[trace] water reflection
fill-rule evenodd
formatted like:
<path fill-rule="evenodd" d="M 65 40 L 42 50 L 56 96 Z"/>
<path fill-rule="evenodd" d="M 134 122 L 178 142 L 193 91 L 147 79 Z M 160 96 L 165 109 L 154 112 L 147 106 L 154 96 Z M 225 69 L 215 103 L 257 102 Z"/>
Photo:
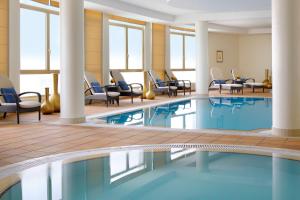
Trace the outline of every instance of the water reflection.
<path fill-rule="evenodd" d="M 183 200 L 187 199 L 236 200 L 260 199 L 267 200 L 289 200 L 300 199 L 298 188 L 300 181 L 300 162 L 283 159 L 279 158 L 275 155 L 271 157 L 239 154 L 199 151 L 195 149 L 174 148 L 167 152 L 157 152 L 153 151 L 147 152 L 140 150 L 122 151 L 110 153 L 108 157 L 96 158 L 82 161 L 68 162 L 57 162 L 36 167 L 23 171 L 19 175 L 21 181 L 8 189 L 5 193 L 1 195 L 0 200 L 99 200 L 103 199 L 108 200 L 126 199 L 130 200 L 141 199 L 166 199 Z"/>
<path fill-rule="evenodd" d="M 216 98 L 188 100 L 144 109 L 112 116 L 104 118 L 105 122 L 111 124 L 118 124 L 143 126 L 164 127 L 182 129 L 216 129 L 239 130 L 243 130 L 264 129 L 271 128 L 272 120 L 272 99 L 256 98 Z"/>

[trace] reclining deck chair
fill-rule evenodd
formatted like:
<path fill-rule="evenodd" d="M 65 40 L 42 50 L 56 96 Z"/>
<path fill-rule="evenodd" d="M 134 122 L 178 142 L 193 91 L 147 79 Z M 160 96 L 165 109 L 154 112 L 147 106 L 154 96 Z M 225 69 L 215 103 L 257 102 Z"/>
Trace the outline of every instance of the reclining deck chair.
<path fill-rule="evenodd" d="M 165 70 L 165 74 L 168 80 L 169 81 L 173 81 L 175 82 L 175 86 L 176 86 L 178 90 L 183 90 L 185 96 L 186 92 L 186 91 L 190 91 L 189 92 L 191 96 L 191 89 L 192 91 L 191 82 L 190 80 L 179 80 L 175 77 L 174 73 L 170 70 Z"/>
<path fill-rule="evenodd" d="M 211 68 L 210 72 L 212 81 L 211 82 L 209 86 L 209 89 L 219 89 L 219 92 L 221 95 L 222 89 L 230 90 L 231 93 L 235 92 L 233 91 L 235 90 L 238 92 L 242 91 L 243 94 L 243 84 L 239 84 L 233 83 L 233 80 L 231 79 L 225 79 L 223 74 L 220 68 Z"/>
<path fill-rule="evenodd" d="M 37 92 L 26 92 L 19 94 L 18 95 L 12 83 L 7 77 L 0 75 L 0 95 L 2 99 L 0 101 L 0 112 L 4 113 L 3 117 L 6 118 L 7 113 L 16 113 L 17 115 L 17 122 L 19 125 L 20 121 L 20 115 L 21 113 L 30 112 L 38 112 L 38 116 L 39 122 L 41 119 L 41 95 Z M 37 101 L 22 101 L 21 97 L 28 94 L 33 94 L 37 96 Z"/>
<path fill-rule="evenodd" d="M 115 83 L 119 88 L 120 94 L 120 96 L 126 96 L 131 97 L 131 103 L 133 103 L 133 98 L 136 97 L 140 97 L 142 102 L 143 100 L 143 85 L 139 83 L 135 83 L 127 84 L 124 78 L 119 70 L 110 70 L 110 74 L 113 79 Z"/>
<path fill-rule="evenodd" d="M 254 78 L 242 78 L 237 76 L 236 71 L 232 69 L 231 71 L 232 77 L 235 82 L 243 84 L 245 87 L 252 88 L 253 94 L 255 91 L 255 89 L 259 88 L 263 90 L 264 93 L 265 86 L 264 83 L 260 83 L 256 82 Z M 248 82 L 248 81 L 252 81 L 253 82 Z"/>
<path fill-rule="evenodd" d="M 115 100 L 117 104 L 119 107 L 119 98 L 120 94 L 118 91 L 118 87 L 113 85 L 110 85 L 102 87 L 96 78 L 92 73 L 86 72 L 85 73 L 85 81 L 88 87 L 85 91 L 85 100 L 89 101 L 90 105 L 91 104 L 93 100 L 103 100 L 107 103 L 106 104 L 108 108 L 108 103 L 114 103 Z"/>
<path fill-rule="evenodd" d="M 148 75 L 154 86 L 154 89 L 153 89 L 155 93 L 167 93 L 169 97 L 173 94 L 175 96 L 177 96 L 177 89 L 176 82 L 172 81 L 163 81 L 155 74 L 153 70 L 149 70 L 148 73 Z"/>

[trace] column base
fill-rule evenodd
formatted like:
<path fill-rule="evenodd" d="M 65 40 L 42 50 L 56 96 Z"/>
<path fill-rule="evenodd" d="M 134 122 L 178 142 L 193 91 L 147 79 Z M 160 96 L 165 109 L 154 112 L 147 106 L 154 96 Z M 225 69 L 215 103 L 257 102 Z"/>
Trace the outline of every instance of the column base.
<path fill-rule="evenodd" d="M 86 122 L 86 118 L 85 117 L 82 117 L 78 118 L 60 118 L 60 123 L 65 124 L 78 124 Z"/>
<path fill-rule="evenodd" d="M 300 129 L 283 129 L 273 128 L 272 130 L 272 134 L 276 136 L 289 137 L 300 137 Z"/>

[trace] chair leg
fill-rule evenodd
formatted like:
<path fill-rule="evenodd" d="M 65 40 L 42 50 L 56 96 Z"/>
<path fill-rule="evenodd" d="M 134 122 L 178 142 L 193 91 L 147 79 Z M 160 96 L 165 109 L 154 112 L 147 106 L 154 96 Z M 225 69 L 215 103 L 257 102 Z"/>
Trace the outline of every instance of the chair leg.
<path fill-rule="evenodd" d="M 92 104 L 92 100 L 89 100 L 89 104 Z"/>
<path fill-rule="evenodd" d="M 17 124 L 20 124 L 20 114 L 18 110 L 16 114 L 17 114 Z"/>
<path fill-rule="evenodd" d="M 116 100 L 118 107 L 119 105 L 119 97 L 117 97 Z"/>
<path fill-rule="evenodd" d="M 38 120 L 41 121 L 41 107 L 38 112 Z"/>
<path fill-rule="evenodd" d="M 131 95 L 131 102 L 133 105 L 133 95 Z"/>
<path fill-rule="evenodd" d="M 7 115 L 6 111 L 5 113 L 4 111 L 3 118 L 5 119 Z"/>

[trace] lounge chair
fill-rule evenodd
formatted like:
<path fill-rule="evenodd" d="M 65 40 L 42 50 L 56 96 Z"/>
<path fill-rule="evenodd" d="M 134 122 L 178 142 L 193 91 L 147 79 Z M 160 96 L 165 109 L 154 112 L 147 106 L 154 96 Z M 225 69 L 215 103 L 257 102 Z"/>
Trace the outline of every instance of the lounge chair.
<path fill-rule="evenodd" d="M 165 70 L 165 74 L 167 79 L 169 80 L 167 81 L 174 81 L 175 83 L 176 88 L 177 86 L 177 90 L 183 90 L 185 96 L 186 91 L 190 91 L 189 92 L 191 96 L 191 89 L 192 91 L 191 82 L 190 80 L 178 80 L 174 74 L 171 70 Z"/>
<path fill-rule="evenodd" d="M 106 102 L 107 108 L 109 103 L 114 103 L 115 100 L 116 102 L 119 107 L 119 98 L 120 94 L 118 91 L 118 87 L 114 85 L 108 85 L 103 87 L 102 88 L 100 84 L 93 74 L 88 72 L 85 72 L 85 81 L 88 87 L 85 91 L 85 98 L 87 102 L 88 100 L 90 105 L 91 104 L 93 100 L 103 100 Z"/>
<path fill-rule="evenodd" d="M 163 93 L 161 94 L 167 93 L 169 97 L 173 94 L 175 96 L 177 96 L 177 89 L 176 82 L 172 81 L 163 81 L 155 74 L 153 70 L 149 70 L 147 73 L 154 86 L 154 89 L 153 89 L 155 93 Z"/>
<path fill-rule="evenodd" d="M 26 92 L 19 94 L 16 92 L 12 83 L 7 77 L 0 75 L 0 89 L 1 95 L 0 93 L 1 98 L 0 103 L 0 112 L 4 114 L 3 117 L 6 118 L 8 112 L 9 113 L 16 113 L 17 115 L 17 122 L 19 125 L 20 121 L 20 113 L 31 112 L 38 112 L 38 119 L 40 122 L 41 118 L 41 97 L 40 93 L 36 92 Z M 21 97 L 28 94 L 33 94 L 37 96 L 37 101 L 22 101 Z"/>
<path fill-rule="evenodd" d="M 235 83 L 234 84 L 233 79 L 225 79 L 223 74 L 221 70 L 218 68 L 211 68 L 210 72 L 212 81 L 211 82 L 209 86 L 209 89 L 219 89 L 219 91 L 220 95 L 223 89 L 228 90 L 232 93 L 235 91 L 239 92 L 241 91 L 243 95 L 243 84 Z"/>
<path fill-rule="evenodd" d="M 124 78 L 119 70 L 112 70 L 111 69 L 110 74 L 113 79 L 115 83 L 119 88 L 120 94 L 120 96 L 126 96 L 131 97 L 131 103 L 133 103 L 133 98 L 136 97 L 140 97 L 142 102 L 143 100 L 143 85 L 139 83 L 135 83 L 127 84 Z"/>
<path fill-rule="evenodd" d="M 260 83 L 256 82 L 254 78 L 245 78 L 237 77 L 235 70 L 232 69 L 231 71 L 232 77 L 235 83 L 243 84 L 245 86 L 243 87 L 252 88 L 252 91 L 254 94 L 255 90 L 256 89 L 262 89 L 264 93 L 265 86 L 264 83 Z"/>

